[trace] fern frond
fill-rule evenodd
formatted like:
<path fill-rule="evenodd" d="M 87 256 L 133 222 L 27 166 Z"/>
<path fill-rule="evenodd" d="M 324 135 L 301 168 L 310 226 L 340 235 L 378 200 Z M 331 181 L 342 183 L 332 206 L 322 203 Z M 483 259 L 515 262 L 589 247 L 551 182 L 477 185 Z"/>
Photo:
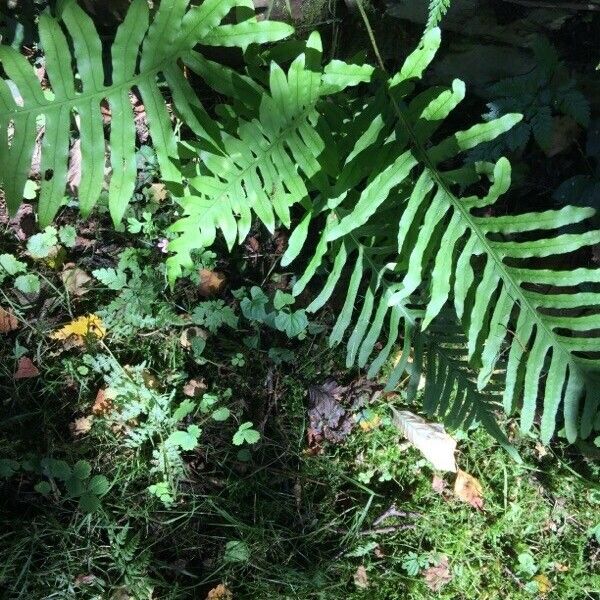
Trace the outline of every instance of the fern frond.
<path fill-rule="evenodd" d="M 597 385 L 600 319 L 597 310 L 585 311 L 587 300 L 578 294 L 588 285 L 600 283 L 600 269 L 581 267 L 562 271 L 551 265 L 573 260 L 573 254 L 600 243 L 600 231 L 564 232 L 565 228 L 590 220 L 593 209 L 570 207 L 555 211 L 494 217 L 493 205 L 510 185 L 510 164 L 503 157 L 495 164 L 478 164 L 448 171 L 442 166 L 482 142 L 490 141 L 520 121 L 520 115 L 507 115 L 450 136 L 425 149 L 438 124 L 461 99 L 460 87 L 437 94 L 424 93 L 407 103 L 412 78 L 420 76 L 439 42 L 439 29 L 427 33 L 422 44 L 389 83 L 390 112 L 397 114 L 399 126 L 386 130 L 385 119 L 380 119 L 382 137 L 373 141 L 370 151 L 393 157 L 368 178 L 358 198 L 348 190 L 336 189 L 333 195 L 344 199 L 335 206 L 308 269 L 309 279 L 316 271 L 315 258 L 320 265 L 329 253 L 335 261 L 340 247 L 365 232 L 380 260 L 375 264 L 350 341 L 349 360 L 356 357 L 355 349 L 368 338 L 367 331 L 379 328 L 384 309 L 377 308 L 376 293 L 390 307 L 404 309 L 416 293 L 428 296 L 422 326 L 425 330 L 451 299 L 465 328 L 468 360 L 479 369 L 477 385 L 480 392 L 488 386 L 500 354 L 509 351 L 503 405 L 512 411 L 516 397 L 522 395 L 521 428 L 528 432 L 538 409 L 538 393 L 544 396 L 541 423 L 541 440 L 548 441 L 554 432 L 557 413 L 562 404 L 568 439 L 589 435 L 598 411 L 600 398 Z M 453 191 L 457 184 L 469 185 L 486 176 L 491 184 L 486 195 L 458 197 Z M 553 286 L 552 294 L 540 294 L 539 286 Z M 353 305 L 356 295 L 352 286 L 346 300 Z M 385 255 L 394 231 L 396 246 Z M 583 393 L 586 399 L 582 410 L 578 404 Z M 338 181 L 346 180 L 343 170 Z M 560 313 L 568 305 L 569 313 Z"/>
<path fill-rule="evenodd" d="M 188 9 L 189 0 L 174 0 L 161 3 L 151 19 L 146 0 L 134 0 L 117 32 L 111 51 L 112 66 L 105 68 L 102 59 L 102 43 L 91 18 L 73 1 L 65 3 L 59 20 L 44 14 L 40 16 L 39 33 L 51 90 L 44 90 L 27 59 L 9 46 L 0 45 L 0 61 L 8 79 L 0 79 L 0 176 L 9 210 L 14 213 L 21 202 L 25 183 L 29 175 L 39 122 L 43 122 L 41 157 L 41 192 L 39 206 L 39 219 L 42 227 L 51 222 L 63 201 L 67 180 L 69 143 L 72 119 L 78 117 L 81 148 L 81 182 L 78 193 L 81 212 L 87 216 L 98 199 L 104 185 L 105 145 L 101 102 L 106 101 L 110 108 L 110 162 L 112 173 L 108 186 L 109 208 L 114 221 L 120 222 L 134 189 L 136 175 L 134 118 L 130 95 L 133 88 L 138 89 L 146 111 L 150 131 L 163 179 L 180 182 L 181 176 L 173 161 L 177 156 L 176 139 L 159 83 L 164 78 L 181 113 L 191 117 L 193 105 L 197 113 L 203 111 L 177 63 L 179 59 L 187 56 L 195 45 L 246 47 L 250 44 L 278 40 L 290 34 L 293 29 L 284 23 L 259 22 L 252 18 L 236 23 L 221 24 L 233 9 L 253 9 L 252 0 L 207 0 Z M 61 26 L 61 21 L 69 35 L 73 53 Z"/>
<path fill-rule="evenodd" d="M 199 161 L 195 176 L 189 177 L 189 193 L 181 201 L 184 214 L 170 229 L 179 236 L 168 247 L 175 254 L 167 260 L 171 280 L 178 276 L 182 268 L 191 265 L 191 251 L 212 244 L 219 229 L 222 233 L 230 249 L 237 240 L 243 241 L 250 230 L 253 213 L 272 233 L 277 218 L 286 226 L 290 225 L 290 207 L 301 202 L 310 206 L 308 185 L 311 189 L 328 186 L 323 170 L 335 170 L 335 144 L 327 145 L 328 128 L 316 106 L 325 97 L 369 79 L 373 71 L 371 66 L 351 65 L 335 60 L 321 68 L 322 46 L 320 36 L 313 32 L 307 43 L 306 50 L 293 61 L 287 73 L 273 61 L 270 67 L 268 89 L 261 89 L 259 94 L 245 99 L 251 105 L 255 102 L 255 118 L 239 118 L 234 131 L 223 130 L 207 149 L 197 144 Z M 200 74 L 212 79 L 211 66 L 206 60 L 195 60 L 194 64 Z M 238 94 L 236 88 L 225 84 L 224 88 L 234 96 Z"/>
<path fill-rule="evenodd" d="M 496 413 L 502 410 L 502 393 L 506 364 L 505 360 L 498 364 L 485 391 L 479 389 L 477 383 L 477 372 L 470 364 L 466 350 L 467 340 L 461 329 L 450 319 L 443 317 L 426 333 L 421 334 L 425 339 L 425 352 L 427 359 L 427 365 L 425 373 L 425 387 L 423 397 L 423 408 L 428 416 L 442 419 L 449 427 L 467 429 L 475 423 L 479 423 L 517 460 L 521 460 L 497 422 Z"/>
<path fill-rule="evenodd" d="M 428 8 L 428 19 L 426 25 L 426 31 L 437 27 L 450 8 L 451 0 L 430 0 Z"/>

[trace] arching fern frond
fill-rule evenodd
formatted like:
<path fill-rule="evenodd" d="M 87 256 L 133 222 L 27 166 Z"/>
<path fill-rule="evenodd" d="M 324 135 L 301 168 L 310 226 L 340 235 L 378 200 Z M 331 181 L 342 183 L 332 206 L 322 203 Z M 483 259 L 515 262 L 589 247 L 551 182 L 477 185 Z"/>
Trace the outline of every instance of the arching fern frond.
<path fill-rule="evenodd" d="M 0 81 L 0 176 L 9 210 L 14 213 L 22 200 L 24 186 L 30 171 L 38 127 L 42 119 L 40 224 L 45 227 L 53 218 L 64 199 L 68 167 L 69 141 L 72 120 L 77 116 L 81 146 L 81 181 L 78 192 L 80 208 L 84 216 L 90 213 L 104 186 L 105 152 L 104 127 L 100 103 L 106 101 L 110 109 L 110 163 L 112 170 L 108 188 L 110 212 L 115 222 L 120 221 L 133 192 L 136 174 L 134 117 L 130 97 L 131 90 L 136 87 L 144 105 L 154 146 L 163 178 L 174 182 L 181 179 L 173 160 L 177 155 L 176 139 L 159 82 L 164 80 L 170 89 L 180 113 L 192 117 L 191 105 L 198 114 L 203 111 L 178 65 L 178 59 L 187 56 L 195 45 L 246 47 L 250 44 L 278 40 L 290 34 L 293 29 L 284 23 L 259 22 L 254 18 L 252 0 L 207 0 L 188 9 L 189 0 L 174 0 L 161 3 L 151 19 L 146 0 L 134 0 L 117 32 L 111 51 L 112 65 L 104 67 L 102 56 L 102 44 L 92 19 L 72 0 L 64 5 L 59 20 L 44 14 L 40 16 L 39 33 L 51 89 L 43 89 L 27 59 L 9 46 L 0 45 L 0 62 L 7 78 Z M 221 24 L 234 8 L 246 18 L 241 22 Z"/>
<path fill-rule="evenodd" d="M 600 318 L 596 309 L 580 312 L 591 303 L 597 307 L 597 293 L 579 295 L 586 285 L 600 284 L 600 270 L 582 267 L 563 270 L 551 267 L 565 257 L 572 265 L 578 253 L 600 242 L 600 231 L 573 229 L 578 223 L 582 229 L 593 214 L 593 209 L 570 207 L 555 211 L 509 216 L 493 216 L 494 204 L 510 185 L 510 165 L 504 157 L 495 164 L 479 164 L 450 169 L 443 166 L 456 163 L 456 157 L 478 144 L 495 138 L 520 120 L 520 115 L 510 115 L 460 131 L 432 145 L 430 140 L 438 126 L 463 97 L 464 87 L 456 81 L 451 90 L 429 90 L 412 98 L 412 80 L 423 72 L 439 43 L 439 29 L 426 33 L 421 47 L 409 57 L 400 72 L 390 79 L 387 96 L 389 103 L 369 125 L 358 144 L 377 159 L 368 163 L 373 172 L 367 173 L 348 159 L 332 195 L 336 200 L 327 204 L 330 212 L 311 264 L 293 291 L 299 293 L 327 255 L 333 263 L 326 285 L 330 287 L 331 277 L 338 278 L 336 264 L 345 262 L 344 253 L 361 238 L 368 239 L 369 255 L 377 256 L 349 342 L 349 363 L 357 356 L 361 365 L 372 351 L 387 310 L 404 310 L 415 294 L 427 296 L 422 328 L 426 329 L 450 299 L 465 329 L 467 358 L 480 371 L 476 382 L 480 392 L 488 386 L 500 354 L 508 352 L 504 406 L 512 411 L 517 397 L 522 397 L 521 428 L 528 432 L 541 408 L 541 437 L 547 442 L 555 430 L 557 412 L 562 405 L 568 439 L 589 435 L 597 416 L 600 397 L 597 384 Z M 454 189 L 474 184 L 482 175 L 491 181 L 485 196 L 457 196 Z M 358 287 L 349 286 L 346 305 L 350 313 L 357 296 Z M 542 285 L 554 286 L 550 294 L 539 293 Z M 340 316 L 345 326 L 351 321 L 343 310 Z M 540 392 L 544 397 L 543 407 L 537 407 Z M 390 115 L 398 117 L 390 130 Z M 582 396 L 586 399 L 582 410 L 579 405 Z"/>
<path fill-rule="evenodd" d="M 192 265 L 190 253 L 195 249 L 211 245 L 220 229 L 230 249 L 237 240 L 243 241 L 250 230 L 253 213 L 272 233 L 277 218 L 286 226 L 290 225 L 290 207 L 301 202 L 310 207 L 309 189 L 325 188 L 329 185 L 324 171 L 335 172 L 336 154 L 335 144 L 327 144 L 330 133 L 324 116 L 316 108 L 323 99 L 348 87 L 370 79 L 374 67 L 347 64 L 338 60 L 321 67 L 322 46 L 320 36 L 314 32 L 307 41 L 306 51 L 297 57 L 286 72 L 273 61 L 270 66 L 268 89 L 264 89 L 237 75 L 232 75 L 251 92 L 245 96 L 254 119 L 239 115 L 234 125 L 221 131 L 208 147 L 206 143 L 196 145 L 199 161 L 195 168 L 197 174 L 188 178 L 190 192 L 181 200 L 184 216 L 170 228 L 179 235 L 168 247 L 175 254 L 167 260 L 171 280 L 178 276 L 182 268 Z M 210 63 L 197 57 L 191 64 L 198 73 L 214 81 Z M 215 82 L 231 94 L 236 96 L 235 86 Z"/>
<path fill-rule="evenodd" d="M 220 109 L 224 124 L 215 137 L 208 136 L 198 152 L 201 160 L 189 182 L 191 193 L 183 202 L 185 215 L 173 228 L 180 235 L 170 244 L 172 274 L 190 262 L 190 251 L 211 243 L 220 229 L 230 247 L 247 234 L 253 212 L 271 231 L 277 220 L 287 226 L 292 205 L 303 213 L 291 234 L 282 266 L 299 258 L 310 237 L 317 240 L 292 291 L 297 297 L 308 287 L 320 289 L 306 311 L 316 312 L 335 294 L 344 299 L 331 334 L 331 343 L 339 343 L 349 331 L 347 365 L 369 366 L 369 376 L 377 373 L 400 337 L 405 348 L 389 380 L 392 387 L 408 368 L 414 373 L 422 347 L 422 332 L 437 322 L 444 306 L 453 305 L 464 330 L 465 351 L 459 361 L 447 359 L 443 372 L 469 364 L 469 377 L 454 374 L 453 385 L 462 389 L 459 416 L 475 415 L 495 383 L 500 357 L 506 357 L 503 403 L 508 411 L 521 404 L 521 427 L 527 432 L 540 411 L 542 438 L 546 442 L 554 431 L 558 409 L 562 407 L 568 438 L 591 433 L 600 402 L 597 382 L 600 322 L 597 309 L 599 297 L 600 270 L 583 265 L 557 269 L 556 264 L 572 264 L 600 239 L 600 232 L 586 229 L 593 210 L 574 207 L 540 213 L 498 216 L 495 204 L 510 186 L 510 165 L 504 157 L 496 163 L 463 164 L 465 152 L 504 133 L 521 120 L 521 115 L 509 114 L 439 139 L 438 129 L 465 96 L 465 85 L 456 79 L 450 88 L 434 87 L 415 94 L 415 86 L 440 45 L 440 30 L 428 30 L 416 51 L 409 55 L 399 72 L 389 78 L 369 67 L 336 62 L 319 68 L 320 42 L 313 35 L 304 53 L 294 61 L 286 73 L 273 62 L 269 67 L 267 88 L 260 70 L 243 76 L 227 72 L 220 82 L 213 64 L 199 57 L 189 64 L 214 87 L 232 98 L 232 105 Z M 369 80 L 373 95 L 356 97 L 343 89 Z M 476 418 L 489 421 L 491 409 Z M 538 407 L 538 395 L 544 394 L 543 406 Z M 341 91 L 331 103 L 328 97 Z"/>

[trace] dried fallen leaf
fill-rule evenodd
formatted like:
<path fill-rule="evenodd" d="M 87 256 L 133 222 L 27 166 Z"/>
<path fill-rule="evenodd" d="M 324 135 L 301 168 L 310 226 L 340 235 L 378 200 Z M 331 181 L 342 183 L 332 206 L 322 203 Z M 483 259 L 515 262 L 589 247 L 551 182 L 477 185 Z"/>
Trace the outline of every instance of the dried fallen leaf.
<path fill-rule="evenodd" d="M 434 475 L 432 479 L 432 487 L 433 491 L 439 494 L 443 494 L 447 488 L 447 485 L 445 480 L 437 475 Z"/>
<path fill-rule="evenodd" d="M 84 271 L 76 266 L 72 263 L 68 263 L 63 270 L 61 277 L 66 290 L 73 296 L 82 296 L 90 290 L 86 286 L 91 281 L 91 277 Z"/>
<path fill-rule="evenodd" d="M 86 338 L 93 337 L 100 339 L 106 335 L 106 329 L 101 319 L 94 314 L 78 317 L 49 336 L 53 339 L 66 341 L 69 340 L 73 345 L 80 346 L 84 344 Z"/>
<path fill-rule="evenodd" d="M 17 369 L 14 375 L 14 379 L 20 379 L 33 378 L 39 376 L 40 373 L 38 369 L 34 364 L 30 358 L 24 356 L 19 359 L 17 366 Z"/>
<path fill-rule="evenodd" d="M 113 402 L 117 396 L 116 392 L 110 388 L 102 388 L 98 390 L 93 406 L 92 406 L 91 410 L 94 415 L 101 416 L 106 414 L 111 411 L 114 405 Z"/>
<path fill-rule="evenodd" d="M 91 574 L 81 574 L 76 577 L 74 582 L 75 586 L 79 586 L 88 585 L 92 584 L 96 579 L 96 576 Z"/>
<path fill-rule="evenodd" d="M 532 578 L 537 584 L 539 593 L 543 596 L 548 594 L 552 590 L 552 585 L 548 577 L 543 574 L 539 574 Z"/>
<path fill-rule="evenodd" d="M 360 565 L 354 574 L 353 578 L 355 586 L 360 589 L 366 589 L 369 587 L 369 583 L 366 569 L 364 565 Z"/>
<path fill-rule="evenodd" d="M 348 412 L 340 402 L 349 388 L 339 385 L 335 380 L 330 380 L 321 385 L 313 385 L 308 388 L 309 400 L 309 426 L 307 430 L 309 448 L 320 447 L 321 441 L 326 440 L 332 443 L 340 443 L 351 431 L 354 424 Z"/>
<path fill-rule="evenodd" d="M 437 470 L 455 472 L 457 469 L 454 455 L 457 441 L 445 432 L 443 425 L 436 423 L 429 423 L 419 416 L 409 411 L 398 411 L 392 407 L 394 423 L 402 433 L 422 454 Z"/>
<path fill-rule="evenodd" d="M 0 307 L 0 333 L 7 333 L 14 330 L 18 328 L 18 320 L 14 314 L 9 310 Z"/>
<path fill-rule="evenodd" d="M 73 437 L 78 437 L 83 435 L 89 432 L 92 426 L 93 416 L 89 415 L 89 416 L 77 418 L 72 421 L 69 425 L 69 429 Z"/>
<path fill-rule="evenodd" d="M 214 588 L 209 591 L 207 595 L 205 600 L 233 600 L 233 595 L 231 591 L 223 584 L 219 584 Z"/>
<path fill-rule="evenodd" d="M 204 329 L 196 326 L 192 326 L 184 329 L 180 335 L 180 342 L 181 346 L 185 349 L 189 349 L 192 345 L 192 339 L 199 337 L 205 340 L 208 338 L 208 332 Z"/>
<path fill-rule="evenodd" d="M 201 269 L 199 273 L 200 277 L 199 294 L 204 297 L 209 297 L 217 295 L 221 291 L 225 284 L 226 278 L 224 274 L 218 271 L 214 271 L 207 269 Z"/>
<path fill-rule="evenodd" d="M 423 574 L 427 587 L 432 591 L 437 592 L 445 585 L 451 581 L 452 577 L 449 567 L 447 556 L 443 556 L 438 563 L 424 570 Z"/>
<path fill-rule="evenodd" d="M 158 203 L 163 202 L 167 198 L 168 194 L 167 189 L 164 183 L 160 182 L 155 182 L 150 185 L 150 188 L 154 201 Z"/>
<path fill-rule="evenodd" d="M 483 495 L 483 489 L 481 484 L 478 479 L 467 473 L 459 469 L 457 475 L 454 486 L 454 493 L 456 497 L 477 509 L 483 509 L 484 504 Z"/>
<path fill-rule="evenodd" d="M 183 392 L 186 396 L 191 397 L 198 397 L 204 393 L 207 389 L 207 386 L 203 379 L 192 379 L 183 386 Z"/>

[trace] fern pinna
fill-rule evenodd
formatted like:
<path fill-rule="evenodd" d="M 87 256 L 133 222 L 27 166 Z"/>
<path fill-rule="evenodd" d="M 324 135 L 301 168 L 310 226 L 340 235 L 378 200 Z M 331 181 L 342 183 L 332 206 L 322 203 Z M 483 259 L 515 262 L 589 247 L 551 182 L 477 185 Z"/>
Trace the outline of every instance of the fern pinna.
<path fill-rule="evenodd" d="M 101 102 L 107 101 L 110 112 L 110 164 L 112 172 L 108 184 L 109 208 L 114 221 L 120 222 L 133 192 L 136 178 L 134 115 L 130 95 L 134 86 L 139 92 L 147 115 L 150 133 L 163 178 L 180 181 L 180 174 L 174 163 L 177 153 L 177 141 L 161 89 L 161 84 L 166 83 L 179 113 L 194 131 L 202 131 L 203 110 L 177 62 L 183 57 L 192 58 L 194 45 L 246 47 L 250 44 L 277 40 L 290 34 L 293 28 L 281 23 L 256 21 L 251 0 L 207 0 L 188 9 L 189 0 L 174 0 L 160 3 L 151 20 L 147 0 L 133 0 L 111 47 L 111 65 L 103 65 L 101 40 L 90 17 L 72 0 L 68 0 L 62 4 L 59 20 L 43 13 L 39 21 L 39 37 L 44 53 L 50 89 L 44 89 L 26 58 L 7 45 L 0 46 L 0 62 L 7 78 L 0 81 L 0 178 L 9 210 L 14 213 L 22 200 L 25 183 L 30 171 L 40 119 L 44 129 L 41 152 L 41 191 L 39 205 L 39 219 L 42 227 L 50 223 L 63 202 L 66 187 L 71 121 L 77 116 L 81 149 L 81 179 L 78 195 L 81 212 L 86 216 L 98 200 L 104 184 L 105 144 Z M 240 22 L 221 24 L 232 11 L 241 18 Z M 61 24 L 67 29 L 73 53 Z M 75 75 L 71 63 L 76 65 Z"/>
<path fill-rule="evenodd" d="M 522 118 L 512 113 L 435 141 L 436 130 L 464 97 L 465 85 L 456 79 L 450 88 L 432 88 L 415 94 L 415 85 L 440 45 L 440 29 L 432 28 L 393 78 L 365 65 L 317 65 L 321 45 L 314 34 L 286 74 L 272 62 L 268 80 L 257 95 L 256 86 L 266 79 L 253 67 L 255 77 L 239 76 L 253 93 L 241 94 L 242 85 L 228 87 L 234 103 L 220 112 L 229 116 L 217 139 L 199 149 L 189 198 L 184 200 L 185 216 L 172 227 L 179 237 L 172 242 L 171 273 L 188 262 L 193 248 L 212 242 L 219 227 L 230 245 L 246 236 L 251 210 L 272 231 L 276 216 L 287 226 L 292 205 L 301 212 L 282 260 L 284 267 L 308 251 L 308 261 L 292 292 L 297 296 L 311 283 L 324 282 L 306 311 L 318 311 L 334 293 L 346 296 L 331 335 L 332 343 L 339 343 L 349 330 L 347 364 L 370 365 L 369 374 L 376 375 L 400 337 L 405 351 L 391 374 L 389 387 L 393 387 L 407 369 L 415 373 L 424 346 L 431 390 L 426 389 L 426 403 L 448 412 L 455 423 L 479 420 L 493 427 L 493 411 L 503 404 L 508 412 L 520 404 L 522 429 L 530 430 L 542 395 L 541 432 L 544 442 L 553 435 L 558 409 L 562 407 L 567 437 L 588 436 L 598 418 L 597 355 L 600 350 L 600 320 L 594 309 L 600 298 L 593 285 L 600 282 L 600 270 L 580 266 L 568 269 L 552 267 L 564 255 L 570 260 L 585 259 L 588 247 L 600 242 L 599 231 L 584 229 L 594 211 L 576 207 L 510 216 L 494 216 L 494 204 L 510 185 L 510 165 L 504 157 L 494 163 L 465 164 L 457 160 L 463 152 L 503 134 Z M 441 312 L 447 315 L 450 308 L 463 327 L 445 340 L 437 327 Z M 352 95 L 343 90 L 369 78 L 371 96 Z M 458 190 L 474 189 L 483 179 L 490 182 L 484 195 L 458 194 Z M 319 237 L 314 249 L 305 247 L 311 228 Z M 442 390 L 457 406 L 445 406 L 436 396 Z M 338 73 L 335 87 L 330 85 L 332 73 Z M 412 347 L 415 360 L 408 361 Z"/>

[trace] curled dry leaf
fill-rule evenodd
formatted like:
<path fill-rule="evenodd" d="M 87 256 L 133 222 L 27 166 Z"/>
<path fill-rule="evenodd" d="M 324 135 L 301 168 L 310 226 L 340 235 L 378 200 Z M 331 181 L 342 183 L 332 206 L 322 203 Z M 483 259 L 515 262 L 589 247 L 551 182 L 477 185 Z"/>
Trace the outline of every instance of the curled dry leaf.
<path fill-rule="evenodd" d="M 231 591 L 223 584 L 219 584 L 214 588 L 209 591 L 207 595 L 205 600 L 233 600 L 233 595 Z"/>
<path fill-rule="evenodd" d="M 83 435 L 89 432 L 92 426 L 93 416 L 89 414 L 89 416 L 77 418 L 72 421 L 69 425 L 69 429 L 73 437 L 78 437 Z"/>
<path fill-rule="evenodd" d="M 393 421 L 395 425 L 412 445 L 416 447 L 427 460 L 438 470 L 456 472 L 457 468 L 454 455 L 456 448 L 456 440 L 446 433 L 443 425 L 436 423 L 429 423 L 419 416 L 409 411 L 398 411 L 392 407 Z"/>
<path fill-rule="evenodd" d="M 192 379 L 183 386 L 183 392 L 186 396 L 191 397 L 199 397 L 207 390 L 207 386 L 203 379 Z"/>
<path fill-rule="evenodd" d="M 366 589 L 369 587 L 369 583 L 366 569 L 364 565 L 360 565 L 354 574 L 353 578 L 355 586 L 360 589 Z"/>
<path fill-rule="evenodd" d="M 91 281 L 91 277 L 84 271 L 76 266 L 72 263 L 68 263 L 64 268 L 61 277 L 66 290 L 72 295 L 80 297 L 88 292 L 87 284 Z"/>
<path fill-rule="evenodd" d="M 39 376 L 40 373 L 38 369 L 34 364 L 30 358 L 24 356 L 19 359 L 17 366 L 17 369 L 14 375 L 14 379 L 20 379 L 33 378 Z"/>
<path fill-rule="evenodd" d="M 14 314 L 9 310 L 0 307 L 0 333 L 7 333 L 17 329 L 19 324 L 18 320 Z"/>
<path fill-rule="evenodd" d="M 226 277 L 222 272 L 209 270 L 210 269 L 201 269 L 199 273 L 200 279 L 199 292 L 202 297 L 209 297 L 217 295 L 223 288 L 226 282 Z"/>
<path fill-rule="evenodd" d="M 483 509 L 484 503 L 482 486 L 478 479 L 468 473 L 459 469 L 457 475 L 454 486 L 454 493 L 456 497 L 477 509 Z"/>
<path fill-rule="evenodd" d="M 106 414 L 111 411 L 114 405 L 114 401 L 117 396 L 116 392 L 110 388 L 102 388 L 98 390 L 93 406 L 91 410 L 94 415 L 101 416 Z"/>
<path fill-rule="evenodd" d="M 452 577 L 449 567 L 447 556 L 443 556 L 438 563 L 424 570 L 423 574 L 427 587 L 431 590 L 435 592 L 439 591 L 442 587 L 451 581 Z"/>

